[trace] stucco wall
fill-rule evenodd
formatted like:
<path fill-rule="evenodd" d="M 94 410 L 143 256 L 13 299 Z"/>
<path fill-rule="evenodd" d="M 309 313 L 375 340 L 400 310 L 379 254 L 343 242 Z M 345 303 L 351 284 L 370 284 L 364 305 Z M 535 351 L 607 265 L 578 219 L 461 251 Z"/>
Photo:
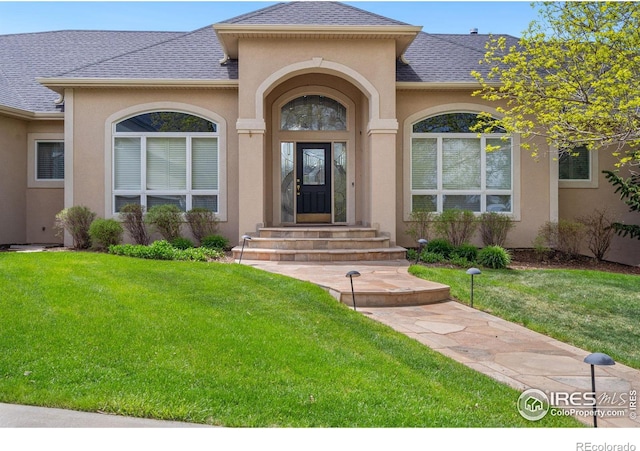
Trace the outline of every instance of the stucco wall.
<path fill-rule="evenodd" d="M 22 243 L 26 241 L 26 198 L 27 176 L 27 122 L 15 119 L 0 116 L 0 157 L 2 161 L 0 165 L 0 244 Z"/>
<path fill-rule="evenodd" d="M 615 159 L 610 152 L 598 151 L 598 171 L 594 174 L 597 178 L 597 184 L 592 188 L 560 188 L 559 195 L 560 219 L 572 220 L 590 214 L 597 209 L 602 210 L 606 209 L 611 212 L 618 221 L 630 224 L 640 224 L 640 213 L 629 212 L 628 206 L 621 200 L 619 194 L 614 194 L 615 188 L 605 178 L 601 170 L 615 170 Z M 615 236 L 610 250 L 604 259 L 631 265 L 640 265 L 640 240 Z M 625 178 L 629 177 L 628 168 L 621 168 L 620 175 Z M 592 255 L 585 243 L 582 252 L 586 255 Z"/>
<path fill-rule="evenodd" d="M 452 111 L 477 111 L 469 107 L 473 104 L 477 106 L 479 111 L 483 108 L 481 100 L 471 96 L 471 91 L 433 91 L 399 90 L 398 95 L 398 120 L 400 124 L 400 132 L 397 139 L 397 163 L 396 167 L 397 189 L 396 215 L 399 244 L 409 247 L 417 246 L 406 233 L 407 224 L 405 220 L 408 209 L 406 205 L 406 190 L 410 181 L 410 175 L 405 173 L 404 161 L 405 147 L 409 145 L 406 138 L 410 132 L 410 118 L 423 111 L 445 109 Z M 551 160 L 541 145 L 541 157 L 536 161 L 524 150 L 520 150 L 520 166 L 514 168 L 514 190 L 520 190 L 519 202 L 520 206 L 515 226 L 508 235 L 506 246 L 515 248 L 530 247 L 539 227 L 551 218 L 553 213 L 550 168 Z M 476 235 L 474 243 L 481 244 Z M 518 151 L 515 140 L 514 149 Z M 493 108 L 490 104 L 486 108 Z"/>
<path fill-rule="evenodd" d="M 105 131 L 107 119 L 115 117 L 120 112 L 140 109 L 140 113 L 170 105 L 180 105 L 182 110 L 189 111 L 189 107 L 201 108 L 212 112 L 222 117 L 226 122 L 226 184 L 227 216 L 226 221 L 220 223 L 219 232 L 232 241 L 237 233 L 237 178 L 238 166 L 237 147 L 238 143 L 235 128 L 237 116 L 237 92 L 233 89 L 169 89 L 163 90 L 148 89 L 73 89 L 73 205 L 86 205 L 102 217 L 111 217 L 108 207 L 110 192 L 107 187 L 112 174 L 105 167 L 111 162 L 111 140 Z"/>

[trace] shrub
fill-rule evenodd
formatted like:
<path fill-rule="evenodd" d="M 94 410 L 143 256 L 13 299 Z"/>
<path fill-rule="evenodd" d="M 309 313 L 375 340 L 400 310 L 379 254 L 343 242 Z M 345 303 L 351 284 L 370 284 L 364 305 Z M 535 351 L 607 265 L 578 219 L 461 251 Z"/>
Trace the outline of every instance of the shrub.
<path fill-rule="evenodd" d="M 178 207 L 172 204 L 153 206 L 148 212 L 146 218 L 146 223 L 153 225 L 166 241 L 170 242 L 181 236 L 180 233 L 180 229 L 182 222 L 182 212 Z"/>
<path fill-rule="evenodd" d="M 144 206 L 137 204 L 127 204 L 121 208 L 119 216 L 123 226 L 129 233 L 134 242 L 139 245 L 149 245 L 150 239 L 144 221 Z"/>
<path fill-rule="evenodd" d="M 406 233 L 415 241 L 422 238 L 429 240 L 431 233 L 430 229 L 434 214 L 427 211 L 419 210 L 410 213 L 410 223 L 407 229 Z"/>
<path fill-rule="evenodd" d="M 191 248 L 195 247 L 192 241 L 186 238 L 180 237 L 178 237 L 171 241 L 171 244 L 174 248 L 183 250 Z"/>
<path fill-rule="evenodd" d="M 414 262 L 419 258 L 418 253 L 419 252 L 415 249 L 407 249 L 406 258 L 409 261 Z"/>
<path fill-rule="evenodd" d="M 459 256 L 453 256 L 449 261 L 449 263 L 455 266 L 462 268 L 467 268 L 471 266 L 474 262 L 468 260 L 467 258 Z"/>
<path fill-rule="evenodd" d="M 499 246 L 504 247 L 508 233 L 514 226 L 513 220 L 508 216 L 494 212 L 486 212 L 481 215 L 479 219 L 479 226 L 481 238 L 484 246 Z"/>
<path fill-rule="evenodd" d="M 539 234 L 534 240 L 532 244 L 533 246 L 534 252 L 536 256 L 539 261 L 543 261 L 551 256 L 553 251 L 545 244 L 546 242 L 544 238 Z"/>
<path fill-rule="evenodd" d="M 55 226 L 58 231 L 59 236 L 66 230 L 71 236 L 73 240 L 73 247 L 77 249 L 86 249 L 90 247 L 91 243 L 91 239 L 89 233 L 89 229 L 91 224 L 97 215 L 88 208 L 84 206 L 74 206 L 63 210 L 56 215 Z"/>
<path fill-rule="evenodd" d="M 558 222 L 546 222 L 539 230 L 539 234 L 542 242 L 547 244 L 548 247 L 553 248 L 566 254 L 571 257 L 579 255 L 585 228 L 583 224 L 566 220 L 561 220 Z"/>
<path fill-rule="evenodd" d="M 473 212 L 466 210 L 452 209 L 444 211 L 435 218 L 434 227 L 438 237 L 447 239 L 452 245 L 457 246 L 470 241 L 477 228 L 478 223 Z"/>
<path fill-rule="evenodd" d="M 156 241 L 149 246 L 125 244 L 123 245 L 113 245 L 109 247 L 109 253 L 116 255 L 147 259 L 163 260 L 204 261 L 220 258 L 223 254 L 215 249 L 199 248 L 177 249 L 165 240 Z"/>
<path fill-rule="evenodd" d="M 504 269 L 511 263 L 511 257 L 507 250 L 499 246 L 488 246 L 479 251 L 478 256 L 478 263 L 483 266 L 494 269 Z"/>
<path fill-rule="evenodd" d="M 114 219 L 110 219 L 96 218 L 91 224 L 89 230 L 89 235 L 90 235 L 93 247 L 100 250 L 106 250 L 110 246 L 120 244 L 124 231 L 122 225 Z"/>
<path fill-rule="evenodd" d="M 428 242 L 426 246 L 425 251 L 431 253 L 436 253 L 442 255 L 446 259 L 450 257 L 455 247 L 448 241 L 444 239 L 435 239 Z"/>
<path fill-rule="evenodd" d="M 229 245 L 229 240 L 223 236 L 219 235 L 211 235 L 204 237 L 201 241 L 201 246 L 206 248 L 213 249 L 222 250 L 226 249 Z"/>
<path fill-rule="evenodd" d="M 578 218 L 578 222 L 584 225 L 588 239 L 588 247 L 598 261 L 603 261 L 606 254 L 611 246 L 611 242 L 615 233 L 613 226 L 617 219 L 606 208 L 602 210 L 596 209 L 590 214 Z"/>
<path fill-rule="evenodd" d="M 202 239 L 205 237 L 216 234 L 218 227 L 218 221 L 213 212 L 204 208 L 194 208 L 186 213 L 185 217 L 195 239 L 201 243 Z"/>
<path fill-rule="evenodd" d="M 469 244 L 463 244 L 453 249 L 452 255 L 452 259 L 458 257 L 456 258 L 461 258 L 466 260 L 469 262 L 475 262 L 477 258 L 478 253 L 478 249 L 474 246 Z"/>
<path fill-rule="evenodd" d="M 433 263 L 441 263 L 447 261 L 447 258 L 441 254 L 436 252 L 430 252 L 425 249 L 422 253 L 419 259 L 425 263 L 435 264 Z"/>

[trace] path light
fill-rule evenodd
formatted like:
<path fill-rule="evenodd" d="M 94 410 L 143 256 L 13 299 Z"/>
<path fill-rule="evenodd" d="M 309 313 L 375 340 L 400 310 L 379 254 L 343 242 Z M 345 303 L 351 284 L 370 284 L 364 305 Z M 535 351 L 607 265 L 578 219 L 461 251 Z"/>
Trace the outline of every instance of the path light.
<path fill-rule="evenodd" d="M 358 271 L 352 270 L 354 271 L 349 271 L 345 276 L 350 278 L 351 289 L 353 304 L 354 311 L 357 311 L 356 306 L 354 290 L 353 285 L 353 277 L 358 277 L 361 275 Z"/>
<path fill-rule="evenodd" d="M 245 244 L 247 240 L 251 241 L 252 240 L 251 236 L 247 235 L 244 235 L 241 237 L 243 241 L 240 258 L 238 263 L 240 264 L 241 263 L 244 250 Z"/>
<path fill-rule="evenodd" d="M 481 272 L 478 268 L 473 267 L 475 268 L 471 268 L 466 271 L 466 274 L 471 275 L 471 306 L 473 309 L 474 291 L 474 275 L 478 275 L 482 273 Z"/>
<path fill-rule="evenodd" d="M 584 358 L 584 362 L 591 365 L 591 377 L 593 397 L 594 397 L 593 402 L 593 416 L 594 428 L 597 428 L 597 412 L 596 399 L 595 376 L 594 365 L 602 366 L 606 366 L 615 365 L 615 361 L 609 356 L 605 354 L 601 353 L 593 353 Z"/>
<path fill-rule="evenodd" d="M 427 239 L 421 238 L 416 241 L 419 243 L 419 248 L 416 260 L 416 264 L 418 264 L 424 245 L 425 247 L 428 243 Z"/>

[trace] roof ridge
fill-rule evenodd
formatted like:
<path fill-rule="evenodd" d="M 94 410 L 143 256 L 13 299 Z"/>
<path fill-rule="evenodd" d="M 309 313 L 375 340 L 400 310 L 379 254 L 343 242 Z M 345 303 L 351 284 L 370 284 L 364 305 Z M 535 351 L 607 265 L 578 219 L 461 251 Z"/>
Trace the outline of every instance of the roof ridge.
<path fill-rule="evenodd" d="M 439 40 L 444 41 L 457 46 L 467 49 L 480 54 L 484 55 L 484 50 L 480 50 L 474 47 L 461 43 L 457 41 L 444 38 L 444 36 L 471 36 L 467 34 L 435 34 L 433 33 L 421 32 L 432 37 Z M 487 35 L 473 35 L 476 36 L 489 36 Z"/>
<path fill-rule="evenodd" d="M 367 14 L 373 16 L 390 21 L 397 22 L 395 23 L 406 25 L 411 25 L 411 24 L 404 22 L 379 14 L 359 8 L 356 7 L 342 2 L 337 1 L 334 3 L 338 3 L 355 11 L 362 12 Z"/>
<path fill-rule="evenodd" d="M 226 23 L 235 23 L 241 20 L 245 20 L 245 19 L 258 16 L 264 14 L 268 10 L 270 12 L 281 8 L 289 4 L 296 3 L 300 2 L 281 2 L 275 4 L 264 7 L 257 10 L 242 14 L 228 19 L 217 23 L 221 24 Z"/>
<path fill-rule="evenodd" d="M 207 25 L 196 30 L 189 32 L 173 32 L 176 33 L 181 33 L 177 36 L 174 36 L 168 39 L 145 46 L 132 50 L 113 56 L 89 63 L 82 66 L 79 66 L 53 76 L 53 78 L 62 76 L 96 65 L 120 58 L 126 55 L 129 55 L 161 45 L 162 45 L 175 40 L 180 39 L 198 32 L 211 27 L 211 25 Z"/>

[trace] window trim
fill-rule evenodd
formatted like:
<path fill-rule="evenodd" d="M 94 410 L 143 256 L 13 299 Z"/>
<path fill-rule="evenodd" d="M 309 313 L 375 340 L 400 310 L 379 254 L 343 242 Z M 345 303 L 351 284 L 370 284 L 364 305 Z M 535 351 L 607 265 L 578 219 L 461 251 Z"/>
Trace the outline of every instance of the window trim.
<path fill-rule="evenodd" d="M 169 111 L 198 116 L 215 123 L 217 127 L 217 132 L 213 133 L 196 132 L 192 133 L 177 132 L 163 133 L 149 133 L 148 135 L 168 137 L 184 137 L 188 135 L 192 137 L 216 137 L 218 141 L 218 211 L 215 216 L 222 222 L 227 222 L 227 141 L 226 137 L 227 131 L 227 122 L 224 117 L 212 111 L 193 105 L 175 102 L 156 102 L 147 104 L 133 106 L 112 114 L 105 121 L 105 150 L 104 154 L 105 162 L 105 218 L 119 218 L 115 210 L 114 174 L 113 167 L 115 137 L 140 136 L 145 133 L 125 132 L 115 132 L 115 127 L 117 123 L 134 116 L 152 112 Z M 162 195 L 183 195 L 174 190 L 168 192 L 157 190 L 153 194 Z M 191 191 L 191 195 L 207 195 L 208 190 L 199 190 L 195 194 Z M 119 190 L 118 194 L 124 195 L 125 190 Z M 189 175 L 192 168 L 187 167 Z M 141 189 L 138 193 L 145 191 Z"/>
<path fill-rule="evenodd" d="M 404 132 L 403 143 L 403 218 L 406 222 L 411 221 L 412 205 L 412 196 L 417 193 L 412 189 L 412 141 L 414 137 L 432 135 L 429 137 L 442 136 L 454 136 L 478 137 L 478 134 L 461 134 L 453 133 L 429 134 L 413 133 L 413 125 L 420 121 L 433 116 L 454 113 L 470 113 L 477 114 L 484 111 L 497 117 L 501 116 L 496 110 L 479 104 L 460 103 L 445 105 L 440 105 L 417 112 L 405 118 L 403 128 Z M 520 136 L 516 134 L 510 136 L 512 149 L 511 156 L 511 187 L 510 194 L 512 198 L 511 207 L 511 212 L 502 214 L 508 215 L 515 221 L 519 221 L 521 217 L 520 196 L 521 191 L 520 182 Z M 482 139 L 490 138 L 503 137 L 505 134 L 481 134 Z M 444 194 L 436 189 L 431 194 Z M 454 194 L 465 195 L 466 191 L 461 191 Z M 483 152 L 481 159 L 485 159 L 487 153 Z M 482 212 L 473 212 L 478 216 Z M 485 189 L 482 195 L 488 194 Z M 441 207 L 441 202 L 439 198 L 439 207 Z M 478 194 L 475 189 L 473 194 Z"/>
<path fill-rule="evenodd" d="M 39 142 L 60 142 L 65 144 L 64 133 L 28 133 L 27 137 L 28 141 L 27 167 L 28 169 L 27 178 L 28 182 L 27 184 L 28 188 L 64 188 L 64 179 L 37 179 L 37 151 Z M 67 158 L 66 145 L 65 147 L 65 159 Z"/>

